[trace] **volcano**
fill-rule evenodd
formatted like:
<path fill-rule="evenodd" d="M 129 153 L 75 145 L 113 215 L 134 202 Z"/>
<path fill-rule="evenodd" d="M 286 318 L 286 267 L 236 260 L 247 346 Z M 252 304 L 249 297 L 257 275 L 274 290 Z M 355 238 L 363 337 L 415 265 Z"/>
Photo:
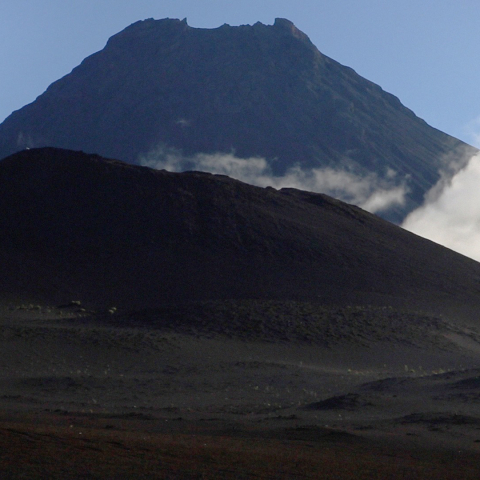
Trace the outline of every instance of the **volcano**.
<path fill-rule="evenodd" d="M 230 154 L 243 160 L 264 158 L 269 174 L 281 176 L 294 169 L 300 169 L 308 178 L 315 169 L 328 169 L 362 178 L 374 177 L 383 190 L 400 189 L 405 195 L 378 209 L 378 214 L 399 224 L 406 214 L 423 203 L 424 196 L 451 164 L 462 165 L 476 150 L 456 139 L 429 126 L 401 103 L 398 98 L 321 53 L 305 35 L 286 19 L 276 19 L 273 25 L 234 26 L 224 25 L 215 29 L 191 28 L 185 20 L 168 19 L 158 20 L 150 19 L 135 23 L 111 38 L 103 50 L 88 57 L 68 75 L 54 83 L 32 103 L 13 113 L 0 126 L 0 159 L 25 148 L 49 146 L 83 151 L 136 164 L 161 162 L 173 151 L 176 158 L 175 170 L 198 169 L 195 157 L 201 154 Z M 323 191 L 347 201 L 352 200 L 342 186 L 327 185 Z"/>

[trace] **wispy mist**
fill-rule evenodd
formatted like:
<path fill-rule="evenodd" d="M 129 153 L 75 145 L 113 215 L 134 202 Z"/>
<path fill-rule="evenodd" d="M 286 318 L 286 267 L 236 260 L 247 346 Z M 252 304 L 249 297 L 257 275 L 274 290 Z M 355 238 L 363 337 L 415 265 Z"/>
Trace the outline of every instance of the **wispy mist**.
<path fill-rule="evenodd" d="M 405 220 L 402 226 L 410 231 L 472 258 L 480 261 L 480 153 L 470 159 L 464 167 L 449 179 L 443 177 L 434 188 L 427 195 L 425 204 L 410 214 Z"/>
<path fill-rule="evenodd" d="M 274 175 L 266 159 L 260 157 L 246 158 L 239 158 L 232 154 L 219 153 L 215 154 L 197 154 L 193 156 L 185 156 L 175 149 L 160 147 L 139 159 L 141 164 L 153 168 L 177 172 L 189 170 L 197 170 L 226 175 L 253 185 L 264 187 L 271 186 L 278 189 L 288 187 L 327 194 L 358 206 L 373 213 L 384 211 L 394 206 L 403 205 L 407 191 L 405 183 L 398 180 L 395 172 L 389 171 L 384 179 L 373 173 L 363 176 L 344 170 L 337 170 L 330 168 L 323 168 L 303 169 L 298 165 L 290 169 L 283 175 Z"/>

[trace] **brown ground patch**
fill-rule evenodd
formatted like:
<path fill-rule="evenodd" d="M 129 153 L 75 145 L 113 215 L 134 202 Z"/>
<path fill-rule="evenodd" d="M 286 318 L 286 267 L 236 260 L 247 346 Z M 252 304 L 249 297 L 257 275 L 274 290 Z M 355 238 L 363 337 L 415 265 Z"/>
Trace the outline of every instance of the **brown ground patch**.
<path fill-rule="evenodd" d="M 158 425 L 147 427 L 137 420 L 106 421 L 90 418 L 69 418 L 47 415 L 32 422 L 26 418 L 19 422 L 0 422 L 0 468 L 3 478 L 128 478 L 280 478 L 384 479 L 388 478 L 475 479 L 479 476 L 478 456 L 470 453 L 399 449 L 366 442 L 351 441 L 348 437 L 334 432 L 312 435 L 312 431 L 301 430 L 278 432 L 278 439 L 272 432 L 252 431 L 220 431 L 197 424 L 189 424 L 178 432 L 157 431 Z"/>

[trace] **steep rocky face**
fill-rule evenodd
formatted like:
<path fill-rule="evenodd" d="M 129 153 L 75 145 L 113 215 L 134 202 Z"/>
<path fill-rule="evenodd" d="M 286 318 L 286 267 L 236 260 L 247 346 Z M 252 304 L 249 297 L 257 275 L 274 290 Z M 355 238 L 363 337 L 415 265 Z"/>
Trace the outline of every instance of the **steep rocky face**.
<path fill-rule="evenodd" d="M 272 27 L 261 24 L 235 27 L 225 25 L 215 29 L 190 28 L 185 21 L 166 19 L 137 22 L 111 38 L 103 50 L 87 58 L 67 76 L 54 83 L 36 101 L 13 113 L 0 127 L 0 158 L 26 147 L 53 146 L 95 153 L 137 164 L 142 156 L 160 148 L 175 148 L 188 157 L 198 153 L 234 152 L 238 158 L 261 157 L 266 159 L 274 174 L 281 174 L 296 164 L 305 169 L 328 167 L 365 176 L 373 172 L 393 185 L 404 185 L 407 192 L 406 203 L 383 213 L 390 220 L 400 221 L 406 213 L 422 202 L 423 194 L 435 184 L 448 159 L 458 159 L 470 148 L 461 142 L 428 126 L 395 97 L 319 52 L 306 36 L 287 20 L 277 19 Z"/>
<path fill-rule="evenodd" d="M 289 189 L 259 188 L 222 176 L 196 172 L 174 173 L 136 166 L 87 154 L 44 147 L 21 152 L 0 161 L 0 299 L 16 296 L 49 302 L 79 299 L 87 303 L 135 307 L 157 306 L 165 303 L 223 299 L 255 299 L 300 300 L 347 305 L 376 304 L 442 312 L 468 307 L 478 313 L 480 264 L 410 233 L 360 209 L 324 195 Z"/>

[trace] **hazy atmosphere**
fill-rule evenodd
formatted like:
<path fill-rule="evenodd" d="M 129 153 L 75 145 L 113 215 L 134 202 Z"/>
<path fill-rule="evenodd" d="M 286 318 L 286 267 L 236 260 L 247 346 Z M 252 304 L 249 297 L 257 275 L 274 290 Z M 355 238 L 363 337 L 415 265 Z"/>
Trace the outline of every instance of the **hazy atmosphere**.
<path fill-rule="evenodd" d="M 354 69 L 361 75 L 399 97 L 403 104 L 432 126 L 475 146 L 479 146 L 480 124 L 480 64 L 475 61 L 480 34 L 476 23 L 480 9 L 478 2 L 392 1 L 271 1 L 259 2 L 245 1 L 235 5 L 222 1 L 197 2 L 184 0 L 170 1 L 71 1 L 47 0 L 41 3 L 24 0 L 5 0 L 0 6 L 1 35 L 0 58 L 4 68 L 0 84 L 0 119 L 5 118 L 13 111 L 31 102 L 53 82 L 67 74 L 86 57 L 103 48 L 108 38 L 137 20 L 148 18 L 187 18 L 189 26 L 201 28 L 214 28 L 226 23 L 233 25 L 261 23 L 272 24 L 275 17 L 287 17 L 301 30 L 306 33 L 321 52 Z M 411 215 L 404 224 L 406 228 L 479 260 L 479 255 L 472 246 L 479 243 L 475 208 L 477 193 L 475 178 L 476 160 L 454 178 L 453 182 L 443 181 L 428 195 L 428 205 Z M 255 176 L 258 185 L 291 186 L 330 193 L 376 213 L 387 205 L 402 203 L 405 192 L 399 179 L 390 185 L 373 177 L 367 178 L 345 177 L 333 171 L 291 172 L 283 178 L 271 178 L 258 159 L 233 165 L 231 161 L 220 167 L 217 158 L 195 158 L 199 168 L 214 161 L 221 172 L 249 181 Z"/>

